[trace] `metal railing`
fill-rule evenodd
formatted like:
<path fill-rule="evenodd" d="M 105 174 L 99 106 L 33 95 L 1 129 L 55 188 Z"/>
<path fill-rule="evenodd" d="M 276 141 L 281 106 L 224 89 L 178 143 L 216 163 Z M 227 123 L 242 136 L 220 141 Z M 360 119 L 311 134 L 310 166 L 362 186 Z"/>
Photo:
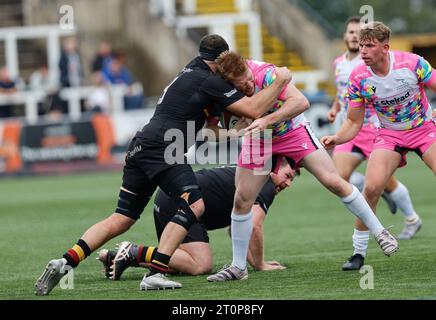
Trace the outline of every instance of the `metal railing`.
<path fill-rule="evenodd" d="M 24 118 L 28 124 L 32 124 L 37 123 L 39 119 L 38 110 L 38 103 L 44 102 L 49 92 L 42 90 L 32 90 L 30 91 L 20 91 L 10 94 L 0 94 L 0 109 L 4 106 L 13 106 L 24 105 Z M 92 86 L 87 86 L 85 87 L 75 87 L 62 89 L 59 93 L 60 98 L 68 103 L 68 117 L 72 120 L 79 120 L 82 114 L 81 107 L 81 101 L 87 99 L 96 88 Z M 118 114 L 124 112 L 124 97 L 129 89 L 122 85 L 107 86 L 107 88 L 111 101 L 111 105 L 110 114 Z"/>
<path fill-rule="evenodd" d="M 65 30 L 60 28 L 59 25 L 43 25 L 39 26 L 17 27 L 0 28 L 0 41 L 5 41 L 5 48 L 6 66 L 12 78 L 19 78 L 19 67 L 17 43 L 18 40 L 27 39 L 47 38 L 47 53 L 49 77 L 51 83 L 57 83 L 59 78 L 59 69 L 58 65 L 61 54 L 60 37 L 65 36 L 70 36 L 75 34 L 75 30 Z"/>

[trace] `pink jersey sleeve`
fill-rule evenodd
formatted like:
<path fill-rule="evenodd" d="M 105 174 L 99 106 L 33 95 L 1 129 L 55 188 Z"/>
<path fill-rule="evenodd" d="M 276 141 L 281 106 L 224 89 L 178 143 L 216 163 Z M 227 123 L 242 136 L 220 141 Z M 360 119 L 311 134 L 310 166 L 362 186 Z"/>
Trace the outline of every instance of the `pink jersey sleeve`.
<path fill-rule="evenodd" d="M 271 85 L 275 80 L 276 79 L 275 66 L 270 64 L 266 64 L 264 67 L 260 68 L 256 71 L 255 77 L 256 87 L 262 89 L 263 89 Z M 278 98 L 280 100 L 286 100 L 286 96 L 285 91 L 286 93 L 287 86 L 285 86 L 282 90 Z"/>
<path fill-rule="evenodd" d="M 436 83 L 436 72 L 432 72 L 432 74 L 427 82 L 424 83 L 428 86 L 433 84 Z"/>
<path fill-rule="evenodd" d="M 436 73 L 434 72 L 432 67 L 428 61 L 422 57 L 418 55 L 412 53 L 404 52 L 394 52 L 398 55 L 402 55 L 401 59 L 407 60 L 408 68 L 414 72 L 417 78 L 418 83 L 423 83 L 429 85 L 436 81 Z"/>
<path fill-rule="evenodd" d="M 422 82 L 427 85 L 430 85 L 436 81 L 436 72 L 433 72 L 433 69 L 429 62 L 422 57 L 419 57 L 414 70 L 417 75 L 418 79 L 418 82 Z"/>

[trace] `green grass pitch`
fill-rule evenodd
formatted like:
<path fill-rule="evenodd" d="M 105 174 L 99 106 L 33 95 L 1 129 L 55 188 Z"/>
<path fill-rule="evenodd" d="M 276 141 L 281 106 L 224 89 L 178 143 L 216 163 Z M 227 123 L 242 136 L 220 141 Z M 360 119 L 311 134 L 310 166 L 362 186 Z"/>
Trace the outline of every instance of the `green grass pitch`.
<path fill-rule="evenodd" d="M 87 174 L 67 176 L 11 178 L 0 180 L 0 249 L 1 257 L 0 280 L 0 299 L 215 299 L 436 299 L 436 277 L 435 258 L 436 236 L 436 180 L 430 170 L 415 156 L 410 153 L 408 167 L 397 170 L 397 177 L 409 188 L 416 210 L 423 220 L 423 228 L 414 240 L 400 242 L 400 250 L 390 258 L 384 256 L 373 239 L 371 239 L 366 263 L 374 269 L 374 289 L 362 290 L 359 285 L 362 275 L 358 272 L 344 272 L 340 270 L 341 265 L 352 252 L 351 239 L 354 218 L 336 198 L 321 187 L 308 172 L 302 170 L 302 176 L 296 179 L 293 186 L 278 196 L 267 217 L 265 228 L 265 256 L 267 260 L 277 260 L 286 265 L 287 270 L 271 272 L 250 272 L 248 282 L 207 283 L 206 276 L 178 276 L 173 278 L 184 284 L 183 289 L 151 292 L 141 292 L 138 285 L 146 269 L 128 269 L 120 282 L 105 280 L 95 252 L 74 271 L 74 290 L 62 290 L 57 286 L 48 297 L 35 297 L 33 286 L 48 260 L 62 256 L 66 249 L 70 248 L 90 225 L 104 218 L 114 210 L 121 178 L 121 172 Z M 150 203 L 139 221 L 129 232 L 109 242 L 106 247 L 114 247 L 115 243 L 126 240 L 156 245 L 155 234 Z M 214 256 L 214 271 L 231 260 L 231 243 L 225 230 L 218 230 L 210 233 L 211 243 Z M 385 226 L 394 225 L 392 231 L 397 235 L 404 225 L 401 213 L 390 214 L 385 203 L 380 201 L 378 213 Z"/>

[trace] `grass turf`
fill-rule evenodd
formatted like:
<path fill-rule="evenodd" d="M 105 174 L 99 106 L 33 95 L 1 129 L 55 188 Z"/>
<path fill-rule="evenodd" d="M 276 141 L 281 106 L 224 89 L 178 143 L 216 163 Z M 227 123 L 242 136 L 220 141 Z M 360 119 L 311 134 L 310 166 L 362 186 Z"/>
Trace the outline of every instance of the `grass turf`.
<path fill-rule="evenodd" d="M 271 208 L 265 223 L 265 260 L 277 260 L 286 265 L 287 270 L 271 272 L 250 272 L 249 280 L 221 283 L 208 283 L 205 276 L 173 276 L 174 279 L 183 283 L 184 289 L 153 292 L 139 292 L 139 284 L 145 269 L 130 269 L 125 272 L 122 281 L 112 282 L 105 279 L 94 253 L 74 271 L 74 290 L 62 290 L 58 287 L 47 297 L 35 297 L 33 285 L 50 259 L 59 257 L 74 244 L 89 226 L 110 214 L 115 207 L 121 176 L 119 172 L 66 176 L 11 178 L 3 179 L 0 184 L 0 249 L 2 260 L 0 272 L 0 299 L 225 299 L 436 299 L 436 273 L 434 265 L 434 250 L 436 242 L 436 218 L 434 211 L 436 200 L 435 178 L 429 169 L 415 155 L 409 155 L 409 166 L 397 171 L 397 177 L 409 188 L 416 210 L 424 220 L 423 228 L 412 241 L 400 241 L 400 251 L 390 258 L 384 256 L 375 241 L 371 239 L 366 264 L 372 266 L 374 273 L 374 289 L 362 290 L 359 285 L 362 275 L 358 272 L 344 272 L 340 270 L 341 265 L 352 252 L 351 241 L 354 220 L 338 199 L 323 189 L 308 172 L 304 171 L 291 188 L 280 194 Z M 125 240 L 157 245 L 150 203 L 139 221 L 125 234 L 109 242 L 105 247 L 114 247 L 115 243 Z M 214 257 L 214 271 L 231 260 L 231 243 L 224 229 L 209 233 Z M 380 201 L 378 214 L 385 226 L 394 225 L 392 231 L 397 235 L 403 227 L 402 213 L 389 214 L 386 204 Z"/>

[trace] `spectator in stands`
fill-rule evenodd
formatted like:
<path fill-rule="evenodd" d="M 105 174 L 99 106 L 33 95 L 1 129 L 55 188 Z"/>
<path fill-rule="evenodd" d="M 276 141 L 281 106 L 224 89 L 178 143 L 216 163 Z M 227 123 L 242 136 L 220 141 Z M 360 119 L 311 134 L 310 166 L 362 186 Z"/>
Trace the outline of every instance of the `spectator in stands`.
<path fill-rule="evenodd" d="M 105 81 L 106 82 L 113 85 L 120 84 L 124 85 L 129 86 L 133 83 L 132 77 L 128 69 L 124 65 L 126 57 L 125 53 L 114 53 L 112 57 L 106 64 L 102 71 Z"/>
<path fill-rule="evenodd" d="M 46 63 L 42 63 L 37 70 L 32 73 L 29 79 L 29 90 L 41 90 L 45 92 L 47 96 L 44 100 L 38 103 L 38 114 L 42 115 L 50 113 L 54 111 L 61 114 L 66 113 L 67 109 L 67 103 L 60 98 L 58 89 L 56 84 L 50 78 L 47 65 Z"/>
<path fill-rule="evenodd" d="M 103 69 L 102 73 L 103 73 L 104 80 L 107 84 L 114 85 L 122 85 L 126 87 L 126 94 L 124 97 L 125 109 L 128 110 L 134 109 L 138 109 L 142 107 L 144 102 L 144 99 L 142 91 L 142 85 L 133 82 L 131 74 L 124 64 L 125 60 L 125 54 L 121 53 L 114 53 L 112 58 Z"/>
<path fill-rule="evenodd" d="M 111 59 L 112 55 L 112 50 L 110 46 L 107 42 L 101 42 L 99 46 L 99 48 L 95 57 L 93 60 L 92 65 L 92 72 L 102 71 L 107 64 Z"/>
<path fill-rule="evenodd" d="M 77 46 L 77 39 L 74 37 L 65 40 L 61 57 L 59 64 L 60 72 L 60 79 L 62 87 L 71 87 L 80 86 L 83 78 L 83 74 L 80 55 Z"/>
<path fill-rule="evenodd" d="M 32 73 L 29 79 L 29 88 L 32 90 L 42 90 L 46 91 L 54 89 L 54 85 L 51 83 L 50 79 L 47 65 L 45 63 L 40 65 L 38 69 Z"/>
<path fill-rule="evenodd" d="M 86 110 L 88 111 L 102 113 L 109 113 L 111 106 L 111 100 L 110 96 L 109 91 L 103 80 L 103 76 L 101 72 L 95 72 L 93 75 L 93 84 L 95 85 L 95 89 L 90 95 L 86 101 L 85 106 Z"/>
<path fill-rule="evenodd" d="M 12 79 L 8 70 L 5 66 L 0 69 L 0 94 L 1 96 L 5 95 L 9 95 L 14 93 L 17 92 L 16 82 Z M 12 116 L 12 112 L 13 106 L 6 103 L 4 104 L 0 104 L 0 118 L 8 117 Z"/>

